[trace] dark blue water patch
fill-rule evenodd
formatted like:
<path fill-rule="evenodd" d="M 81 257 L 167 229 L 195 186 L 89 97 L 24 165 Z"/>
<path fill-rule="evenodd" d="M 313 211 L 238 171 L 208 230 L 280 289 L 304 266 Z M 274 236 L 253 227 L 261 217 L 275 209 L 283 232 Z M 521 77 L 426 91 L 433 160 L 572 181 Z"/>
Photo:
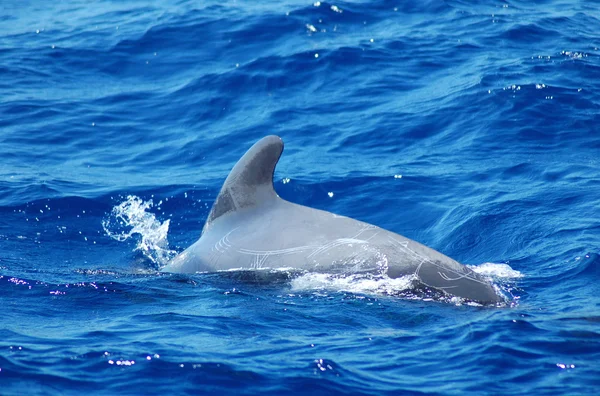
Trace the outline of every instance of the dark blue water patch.
<path fill-rule="evenodd" d="M 559 32 L 542 28 L 541 26 L 535 25 L 518 25 L 508 30 L 500 37 L 506 39 L 518 42 L 522 42 L 524 40 L 534 40 L 538 42 L 545 40 L 552 40 L 553 36 L 555 39 L 559 34 Z"/>

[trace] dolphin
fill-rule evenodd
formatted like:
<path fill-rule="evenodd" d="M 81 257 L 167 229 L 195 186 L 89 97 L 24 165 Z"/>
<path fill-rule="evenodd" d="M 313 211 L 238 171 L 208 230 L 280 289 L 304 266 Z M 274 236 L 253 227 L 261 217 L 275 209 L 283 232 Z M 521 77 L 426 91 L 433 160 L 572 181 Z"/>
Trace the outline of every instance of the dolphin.
<path fill-rule="evenodd" d="M 495 303 L 504 301 L 491 283 L 469 268 L 435 250 L 403 236 L 361 221 L 293 203 L 280 198 L 274 190 L 273 174 L 285 146 L 279 136 L 266 136 L 253 145 L 233 167 L 213 205 L 198 241 L 174 258 L 163 268 L 162 272 L 181 273 L 212 272 L 236 269 L 291 269 L 332 274 L 349 274 L 370 273 L 386 275 L 392 278 L 411 275 L 423 286 L 480 303 Z"/>

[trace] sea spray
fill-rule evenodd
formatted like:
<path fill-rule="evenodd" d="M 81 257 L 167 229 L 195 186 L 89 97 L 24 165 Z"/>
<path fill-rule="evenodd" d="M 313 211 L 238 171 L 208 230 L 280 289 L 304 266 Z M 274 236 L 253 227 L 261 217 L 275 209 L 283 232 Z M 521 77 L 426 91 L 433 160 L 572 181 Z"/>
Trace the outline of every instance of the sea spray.
<path fill-rule="evenodd" d="M 140 251 L 147 258 L 158 268 L 162 267 L 178 253 L 168 248 L 168 242 L 167 237 L 170 220 L 162 222 L 158 220 L 154 214 L 147 211 L 154 206 L 153 200 L 143 201 L 140 197 L 129 195 L 127 199 L 112 209 L 107 218 L 103 219 L 102 225 L 107 235 L 116 240 L 122 242 L 137 235 L 139 239 L 137 244 L 135 250 Z"/>
<path fill-rule="evenodd" d="M 481 305 L 461 298 L 449 295 L 427 288 L 423 288 L 415 275 L 408 275 L 397 278 L 391 278 L 386 275 L 360 274 L 348 274 L 306 273 L 291 280 L 290 284 L 292 292 L 347 292 L 360 295 L 364 294 L 374 296 L 398 296 L 409 299 L 444 301 L 457 305 Z M 474 271 L 484 276 L 491 282 L 498 293 L 505 297 L 505 301 L 498 306 L 516 306 L 518 298 L 513 293 L 516 287 L 515 280 L 524 277 L 522 273 L 511 268 L 508 264 L 496 263 L 485 263 L 478 265 L 467 265 Z"/>

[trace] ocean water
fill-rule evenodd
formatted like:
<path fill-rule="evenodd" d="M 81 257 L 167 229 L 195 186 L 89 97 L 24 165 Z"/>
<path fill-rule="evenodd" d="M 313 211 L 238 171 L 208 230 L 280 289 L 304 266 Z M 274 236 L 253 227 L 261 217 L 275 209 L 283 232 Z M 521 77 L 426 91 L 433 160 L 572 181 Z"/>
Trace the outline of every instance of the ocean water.
<path fill-rule="evenodd" d="M 0 10 L 0 394 L 342 394 L 597 394 L 600 388 L 600 6 L 596 1 L 271 1 L 81 1 L 2 0 Z M 285 199 L 370 222 L 428 245 L 489 276 L 507 300 L 497 306 L 480 306 L 456 299 L 431 298 L 413 293 L 410 282 L 373 277 L 319 275 L 288 272 L 261 274 L 244 271 L 184 276 L 158 272 L 170 258 L 197 240 L 210 207 L 231 167 L 254 142 L 267 134 L 279 134 L 287 146 L 275 173 L 275 189 Z"/>

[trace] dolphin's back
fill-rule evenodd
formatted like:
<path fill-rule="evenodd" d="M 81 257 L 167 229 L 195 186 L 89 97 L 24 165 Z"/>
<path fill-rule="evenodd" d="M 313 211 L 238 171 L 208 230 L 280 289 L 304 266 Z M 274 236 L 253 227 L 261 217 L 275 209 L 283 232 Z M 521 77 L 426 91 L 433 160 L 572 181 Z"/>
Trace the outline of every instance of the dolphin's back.
<path fill-rule="evenodd" d="M 500 300 L 492 285 L 470 269 L 437 251 L 412 240 L 370 224 L 328 212 L 292 203 L 281 199 L 276 193 L 273 186 L 273 172 L 283 150 L 283 143 L 279 137 L 269 136 L 253 145 L 233 168 L 214 203 L 199 240 L 170 262 L 163 270 L 167 272 L 207 272 L 235 269 L 290 268 L 309 271 L 332 273 L 367 273 L 386 274 L 393 278 L 412 274 L 423 285 L 455 295 L 483 302 L 495 302 Z"/>

